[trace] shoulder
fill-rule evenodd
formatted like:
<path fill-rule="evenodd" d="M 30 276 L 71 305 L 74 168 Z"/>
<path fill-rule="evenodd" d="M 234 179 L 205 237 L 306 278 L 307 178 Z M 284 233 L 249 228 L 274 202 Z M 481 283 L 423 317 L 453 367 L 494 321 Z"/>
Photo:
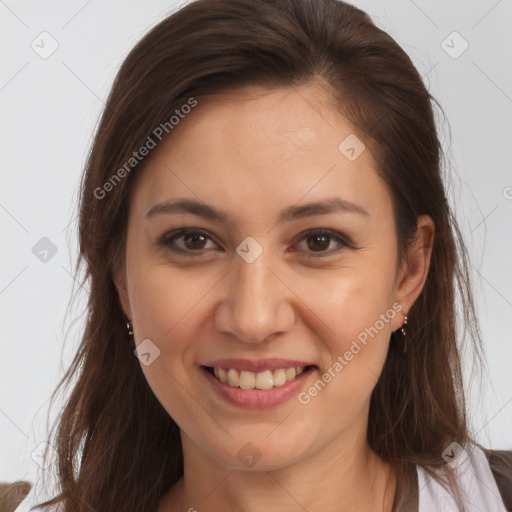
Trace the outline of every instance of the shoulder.
<path fill-rule="evenodd" d="M 25 481 L 17 481 L 12 483 L 4 482 L 0 483 L 0 510 L 15 510 L 21 502 L 23 502 L 30 491 L 32 487 L 32 483 Z"/>
<path fill-rule="evenodd" d="M 8 511 L 11 512 L 55 512 L 59 509 L 44 507 L 40 507 L 33 510 L 31 508 L 44 501 L 36 492 L 36 486 L 29 482 L 23 481 L 18 481 L 8 484 L 0 484 L 0 512 Z"/>
<path fill-rule="evenodd" d="M 512 511 L 512 450 L 495 450 L 482 448 L 482 449 L 488 460 L 490 468 L 495 480 L 507 510 L 508 511 Z"/>

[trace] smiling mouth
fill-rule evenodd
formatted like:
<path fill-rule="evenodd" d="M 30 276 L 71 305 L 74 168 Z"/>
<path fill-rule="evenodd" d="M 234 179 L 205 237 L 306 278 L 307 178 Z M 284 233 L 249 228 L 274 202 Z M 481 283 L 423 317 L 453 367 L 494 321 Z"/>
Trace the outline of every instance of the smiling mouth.
<path fill-rule="evenodd" d="M 223 383 L 231 387 L 247 390 L 255 389 L 266 390 L 281 386 L 293 380 L 300 375 L 312 370 L 317 367 L 313 365 L 298 367 L 280 368 L 258 372 L 254 372 L 229 368 L 214 367 L 202 366 L 202 368 Z"/>

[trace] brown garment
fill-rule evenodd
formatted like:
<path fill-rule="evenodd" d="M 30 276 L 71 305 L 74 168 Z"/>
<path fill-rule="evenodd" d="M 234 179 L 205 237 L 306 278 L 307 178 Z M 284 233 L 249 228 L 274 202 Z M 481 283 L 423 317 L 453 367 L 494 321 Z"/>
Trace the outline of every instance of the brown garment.
<path fill-rule="evenodd" d="M 29 492 L 32 486 L 30 482 L 24 481 L 18 481 L 13 483 L 0 483 L 0 512 L 13 512 L 24 499 Z"/>
<path fill-rule="evenodd" d="M 512 451 L 498 450 L 483 450 L 489 461 L 491 469 L 507 511 L 512 511 Z"/>

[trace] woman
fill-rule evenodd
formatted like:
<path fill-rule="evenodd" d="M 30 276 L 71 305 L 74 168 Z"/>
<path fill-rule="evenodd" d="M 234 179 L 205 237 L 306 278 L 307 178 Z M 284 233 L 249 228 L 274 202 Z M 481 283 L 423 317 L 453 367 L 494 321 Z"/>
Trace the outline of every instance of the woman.
<path fill-rule="evenodd" d="M 464 247 L 445 195 L 441 172 L 441 152 L 432 109 L 433 100 L 406 53 L 360 10 L 336 0 L 196 0 L 162 22 L 140 41 L 122 65 L 105 108 L 84 174 L 80 207 L 80 260 L 90 285 L 89 314 L 80 350 L 64 379 L 75 386 L 58 424 L 56 440 L 61 493 L 48 503 L 66 512 L 137 510 L 161 512 L 237 510 L 420 511 L 510 510 L 511 453 L 487 451 L 471 437 L 466 418 L 454 300 L 461 298 L 465 333 L 477 356 L 481 354 Z"/>

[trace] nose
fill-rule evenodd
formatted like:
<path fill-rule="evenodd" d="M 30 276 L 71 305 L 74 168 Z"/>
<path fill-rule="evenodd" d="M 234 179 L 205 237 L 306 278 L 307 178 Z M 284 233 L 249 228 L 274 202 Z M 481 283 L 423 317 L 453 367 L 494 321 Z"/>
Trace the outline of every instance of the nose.
<path fill-rule="evenodd" d="M 293 327 L 295 320 L 295 315 L 293 305 L 294 294 L 287 286 L 283 278 L 267 258 L 264 251 L 255 261 L 248 263 L 236 254 L 234 265 L 224 284 L 222 299 L 215 312 L 215 326 L 219 332 L 231 334 L 236 337 L 239 341 L 250 344 L 260 344 L 273 335 L 285 333 Z"/>

